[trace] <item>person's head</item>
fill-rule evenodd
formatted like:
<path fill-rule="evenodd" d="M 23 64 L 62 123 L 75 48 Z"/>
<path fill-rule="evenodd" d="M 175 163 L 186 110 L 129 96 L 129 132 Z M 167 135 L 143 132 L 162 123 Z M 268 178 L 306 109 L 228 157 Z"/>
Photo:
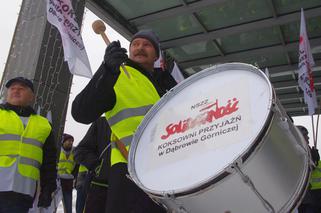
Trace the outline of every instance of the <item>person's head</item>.
<path fill-rule="evenodd" d="M 159 40 L 155 33 L 153 31 L 149 30 L 141 30 L 134 35 L 131 40 L 129 48 L 129 58 L 139 64 L 144 68 L 147 70 L 153 70 L 154 64 L 154 62 L 158 59 L 159 55 Z"/>
<path fill-rule="evenodd" d="M 34 100 L 34 89 L 33 84 L 29 79 L 22 77 L 15 77 L 17 78 L 10 79 L 5 85 L 7 89 L 6 102 L 12 105 L 19 106 L 23 106 L 23 107 L 31 105 Z"/>
<path fill-rule="evenodd" d="M 64 133 L 62 137 L 62 147 L 67 151 L 71 150 L 73 145 L 74 140 L 73 136 L 68 134 Z"/>
<path fill-rule="evenodd" d="M 303 126 L 299 125 L 295 126 L 299 129 L 305 139 L 308 144 L 309 142 L 309 138 L 308 133 L 309 133 L 307 129 Z"/>

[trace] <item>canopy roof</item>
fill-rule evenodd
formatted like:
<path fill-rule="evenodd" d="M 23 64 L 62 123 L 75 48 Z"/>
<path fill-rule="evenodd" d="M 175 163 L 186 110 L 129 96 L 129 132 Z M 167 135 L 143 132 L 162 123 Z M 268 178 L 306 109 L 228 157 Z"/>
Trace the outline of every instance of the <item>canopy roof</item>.
<path fill-rule="evenodd" d="M 153 29 L 159 36 L 162 49 L 175 60 L 185 75 L 189 76 L 212 65 L 229 62 L 241 62 L 253 64 L 263 70 L 268 69 L 271 81 L 278 97 L 289 114 L 293 116 L 307 115 L 307 106 L 304 102 L 303 95 L 297 83 L 299 38 L 300 24 L 300 9 L 304 8 L 308 34 L 313 55 L 316 64 L 313 70 L 313 74 L 318 100 L 321 98 L 321 0 L 315 0 L 204 0 L 200 1 L 188 0 L 87 0 L 87 7 L 109 24 L 116 30 L 128 39 L 136 32 L 141 29 Z"/>

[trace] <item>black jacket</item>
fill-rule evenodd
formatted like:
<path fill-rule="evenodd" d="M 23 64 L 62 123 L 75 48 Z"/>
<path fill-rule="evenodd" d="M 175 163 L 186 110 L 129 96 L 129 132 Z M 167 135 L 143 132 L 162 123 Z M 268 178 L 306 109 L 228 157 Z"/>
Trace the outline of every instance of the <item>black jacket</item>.
<path fill-rule="evenodd" d="M 57 172 L 56 168 L 57 156 L 57 151 L 56 144 L 54 138 L 52 130 L 45 142 L 43 146 L 43 161 L 40 170 L 40 177 L 41 193 L 47 193 L 51 194 L 52 192 L 56 190 L 56 184 Z M 7 103 L 5 104 L 0 104 L 0 109 L 10 110 L 14 111 L 18 116 L 28 117 L 32 114 L 36 114 L 34 110 L 30 107 L 20 107 L 11 105 Z M 30 196 L 24 196 L 24 195 L 12 192 L 0 192 L 0 200 L 1 196 L 12 197 L 30 200 L 32 206 L 33 197 L 32 199 Z"/>
<path fill-rule="evenodd" d="M 72 107 L 72 115 L 75 120 L 81 123 L 89 124 L 97 119 L 105 112 L 109 111 L 114 107 L 116 100 L 115 93 L 113 88 L 117 80 L 119 73 L 108 69 L 103 63 L 85 88 L 78 94 L 73 102 Z M 176 81 L 173 78 L 168 71 L 158 71 L 150 72 L 145 70 L 135 62 L 128 60 L 126 64 L 128 66 L 130 66 L 138 70 L 148 78 L 153 84 L 160 96 L 162 96 L 170 89 L 176 85 Z"/>
<path fill-rule="evenodd" d="M 75 160 L 80 164 L 84 165 L 87 169 L 92 171 L 96 169 L 96 175 L 93 179 L 93 181 L 105 184 L 108 184 L 108 177 L 110 165 L 110 155 L 111 149 L 109 145 L 110 143 L 110 137 L 111 131 L 109 126 L 105 117 L 101 117 L 92 123 L 86 134 L 75 149 Z"/>

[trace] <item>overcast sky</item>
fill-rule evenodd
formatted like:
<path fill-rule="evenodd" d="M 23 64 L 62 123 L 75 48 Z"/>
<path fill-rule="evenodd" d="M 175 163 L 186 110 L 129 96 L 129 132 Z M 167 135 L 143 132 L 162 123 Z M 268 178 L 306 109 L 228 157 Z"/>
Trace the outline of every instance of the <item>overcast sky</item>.
<path fill-rule="evenodd" d="M 1 11 L 0 28 L 0 78 L 2 75 L 10 46 L 14 30 L 21 4 L 22 0 L 10 0 L 5 2 L 5 9 Z M 87 9 L 84 18 L 82 35 L 85 45 L 91 66 L 93 72 L 95 72 L 101 63 L 104 53 L 105 45 L 102 39 L 92 31 L 91 24 L 98 18 L 88 10 Z M 74 121 L 70 114 L 70 106 L 68 109 L 65 128 L 65 132 L 72 134 L 75 138 L 76 144 L 85 134 L 89 126 L 80 124 Z M 73 83 L 70 96 L 70 104 L 74 98 L 81 90 L 86 85 L 89 80 L 83 77 L 74 76 Z M 116 32 L 107 26 L 106 32 L 108 36 L 111 41 L 116 40 L 120 40 L 123 47 L 128 48 L 129 42 L 122 37 Z M 306 126 L 309 130 L 311 132 L 311 118 L 307 116 L 302 116 L 298 117 L 294 117 L 295 125 L 302 125 Z M 319 141 L 318 147 L 321 147 L 320 142 Z M 319 137 L 321 132 L 319 127 Z M 310 133 L 310 138 L 312 138 L 312 134 Z M 310 143 L 312 143 L 312 139 Z"/>

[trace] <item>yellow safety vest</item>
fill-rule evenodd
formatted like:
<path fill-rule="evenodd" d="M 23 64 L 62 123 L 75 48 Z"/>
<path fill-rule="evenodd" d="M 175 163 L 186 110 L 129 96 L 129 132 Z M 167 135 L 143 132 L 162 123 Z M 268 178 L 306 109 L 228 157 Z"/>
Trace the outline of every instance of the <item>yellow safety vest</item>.
<path fill-rule="evenodd" d="M 38 115 L 31 115 L 25 128 L 19 116 L 13 110 L 8 110 L 0 109 L 0 177 L 0 191 L 12 191 L 30 195 L 30 196 L 34 196 L 36 186 L 36 182 L 40 177 L 40 169 L 43 158 L 43 152 L 42 148 L 52 129 L 50 124 L 46 118 Z M 8 186 L 10 180 L 14 185 Z"/>
<path fill-rule="evenodd" d="M 72 179 L 74 178 L 72 174 L 71 174 L 74 169 L 76 164 L 74 159 L 74 155 L 72 151 L 70 153 L 67 159 L 67 156 L 63 148 L 61 148 L 58 165 L 58 173 L 59 177 L 63 178 Z"/>
<path fill-rule="evenodd" d="M 319 161 L 318 164 L 318 166 L 312 171 L 311 176 L 310 182 L 311 184 L 311 190 L 316 189 L 321 189 L 321 161 Z"/>
<path fill-rule="evenodd" d="M 80 173 L 89 171 L 88 170 L 84 165 L 80 165 L 79 167 L 79 171 L 78 172 Z"/>
<path fill-rule="evenodd" d="M 127 161 L 116 147 L 115 142 L 118 139 L 125 144 L 127 150 L 128 150 L 134 133 L 148 111 L 160 98 L 154 86 L 147 77 L 137 70 L 129 66 L 125 66 L 130 76 L 130 80 L 121 67 L 120 70 L 121 72 L 114 86 L 114 90 L 117 98 L 113 109 L 105 113 L 106 118 L 112 131 L 111 144 L 112 148 L 111 153 L 111 166 L 117 163 L 122 162 L 128 163 Z"/>

